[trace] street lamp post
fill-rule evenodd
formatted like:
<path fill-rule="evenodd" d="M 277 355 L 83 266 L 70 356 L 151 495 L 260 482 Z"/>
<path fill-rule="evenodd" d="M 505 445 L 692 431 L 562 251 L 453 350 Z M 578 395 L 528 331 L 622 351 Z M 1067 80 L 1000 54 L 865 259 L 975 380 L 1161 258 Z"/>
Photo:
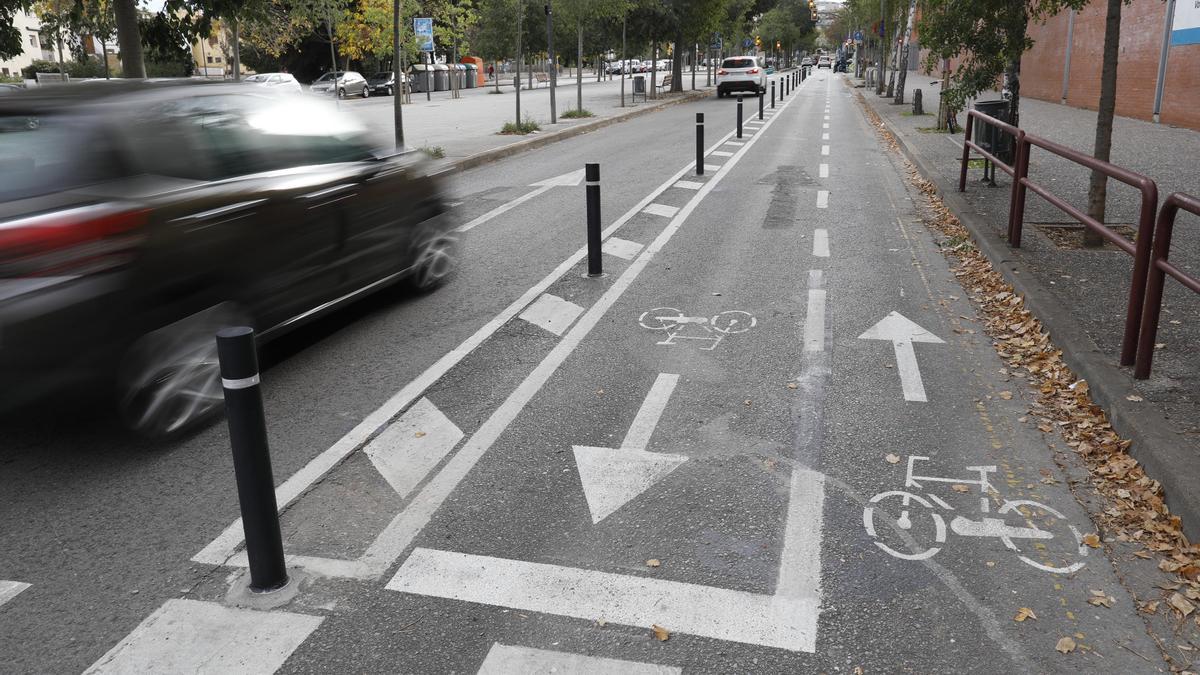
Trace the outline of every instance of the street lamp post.
<path fill-rule="evenodd" d="M 554 53 L 553 40 L 552 10 L 550 3 L 546 3 L 544 7 L 547 25 L 547 36 L 548 56 L 550 71 L 550 102 L 551 112 L 550 123 L 555 124 L 557 120 L 556 103 L 555 99 L 556 77 L 556 62 Z"/>
<path fill-rule="evenodd" d="M 404 139 L 402 113 L 402 102 L 404 94 L 403 70 L 401 66 L 400 55 L 400 0 L 393 0 L 393 79 L 394 137 L 395 147 L 398 151 L 404 147 Z"/>
<path fill-rule="evenodd" d="M 522 19 L 525 8 L 523 2 L 519 2 L 517 9 L 517 36 L 515 65 L 516 69 L 514 82 L 516 106 L 516 116 L 515 123 L 519 129 L 521 122 L 520 95 L 521 60 L 522 62 Z"/>

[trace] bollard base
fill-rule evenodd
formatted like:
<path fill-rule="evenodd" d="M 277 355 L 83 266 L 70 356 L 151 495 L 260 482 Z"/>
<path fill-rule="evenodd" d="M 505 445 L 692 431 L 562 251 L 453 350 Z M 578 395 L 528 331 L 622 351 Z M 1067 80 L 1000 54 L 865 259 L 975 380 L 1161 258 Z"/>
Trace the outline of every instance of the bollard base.
<path fill-rule="evenodd" d="M 225 604 L 232 606 L 258 610 L 270 610 L 289 604 L 298 596 L 301 586 L 306 584 L 311 577 L 308 573 L 299 568 L 288 567 L 288 581 L 281 587 L 267 591 L 258 591 L 250 589 L 250 575 L 248 570 L 242 571 L 233 582 L 225 598 Z"/>
<path fill-rule="evenodd" d="M 582 274 L 581 277 L 591 279 L 598 279 L 607 277 L 609 273 L 602 272 L 598 274 L 594 274 L 586 273 Z"/>

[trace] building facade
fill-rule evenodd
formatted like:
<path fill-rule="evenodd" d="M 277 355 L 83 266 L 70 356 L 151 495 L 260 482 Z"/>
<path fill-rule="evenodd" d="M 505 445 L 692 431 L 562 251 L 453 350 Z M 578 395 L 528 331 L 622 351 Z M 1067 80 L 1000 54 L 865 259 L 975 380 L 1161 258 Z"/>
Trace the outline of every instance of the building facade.
<path fill-rule="evenodd" d="M 14 26 L 22 32 L 24 52 L 16 57 L 6 60 L 0 60 L 0 75 L 7 78 L 20 77 L 22 69 L 30 65 L 36 60 L 54 60 L 56 57 L 50 40 L 40 34 L 40 23 L 35 15 L 18 11 L 14 19 Z"/>

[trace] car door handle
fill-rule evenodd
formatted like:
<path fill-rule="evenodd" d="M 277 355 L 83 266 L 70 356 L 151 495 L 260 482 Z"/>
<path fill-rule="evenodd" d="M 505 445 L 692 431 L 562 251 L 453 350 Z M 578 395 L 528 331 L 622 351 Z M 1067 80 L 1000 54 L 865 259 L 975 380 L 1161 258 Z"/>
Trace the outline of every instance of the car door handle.
<path fill-rule="evenodd" d="M 217 223 L 247 216 L 258 206 L 268 201 L 264 198 L 244 201 L 209 210 L 188 215 L 173 219 L 172 223 L 187 227 L 189 232 L 208 227 Z"/>
<path fill-rule="evenodd" d="M 353 183 L 338 185 L 302 195 L 298 198 L 302 201 L 311 203 L 308 208 L 314 208 L 336 202 L 356 195 L 357 184 Z"/>

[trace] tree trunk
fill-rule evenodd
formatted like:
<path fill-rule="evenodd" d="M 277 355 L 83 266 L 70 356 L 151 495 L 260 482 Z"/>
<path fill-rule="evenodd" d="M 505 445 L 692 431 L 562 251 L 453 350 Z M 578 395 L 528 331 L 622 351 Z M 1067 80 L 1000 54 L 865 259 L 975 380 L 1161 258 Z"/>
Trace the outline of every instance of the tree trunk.
<path fill-rule="evenodd" d="M 906 80 L 906 73 L 907 75 L 911 35 L 913 28 L 916 5 L 916 0 L 910 0 L 910 6 L 908 12 L 904 37 L 904 41 L 900 59 L 902 62 L 899 69 L 897 86 L 895 94 L 894 103 L 899 105 L 904 103 Z"/>
<path fill-rule="evenodd" d="M 682 73 L 683 53 L 682 46 L 684 37 L 682 30 L 676 32 L 672 65 L 672 81 L 671 92 L 683 92 L 683 86 Z"/>
<path fill-rule="evenodd" d="M 110 79 L 110 68 L 107 56 L 107 41 L 103 40 L 100 40 L 101 45 L 102 49 L 102 53 L 105 76 L 106 80 Z"/>
<path fill-rule="evenodd" d="M 657 79 L 656 75 L 657 71 L 657 45 L 656 40 L 652 40 L 650 49 L 649 51 L 652 58 L 651 61 L 650 84 L 648 93 L 650 98 L 657 99 L 657 92 L 656 85 Z"/>
<path fill-rule="evenodd" d="M 116 21 L 122 66 L 123 76 L 127 78 L 146 78 L 146 73 L 137 20 L 137 0 L 115 0 L 113 7 Z"/>
<path fill-rule="evenodd" d="M 1108 162 L 1110 157 L 1116 94 L 1122 0 L 1108 0 L 1102 64 L 1101 86 L 1095 134 L 1094 158 Z M 1100 222 L 1104 222 L 1106 207 L 1106 190 L 1107 176 L 1099 171 L 1092 171 L 1089 189 L 1088 215 Z M 1085 228 L 1082 242 L 1089 247 L 1100 247 L 1104 241 L 1102 236 Z"/>
<path fill-rule="evenodd" d="M 236 16 L 232 16 L 230 19 L 232 30 L 232 53 L 233 61 L 232 65 L 233 71 L 233 78 L 236 83 L 241 81 L 240 67 L 239 28 L 239 23 Z"/>

